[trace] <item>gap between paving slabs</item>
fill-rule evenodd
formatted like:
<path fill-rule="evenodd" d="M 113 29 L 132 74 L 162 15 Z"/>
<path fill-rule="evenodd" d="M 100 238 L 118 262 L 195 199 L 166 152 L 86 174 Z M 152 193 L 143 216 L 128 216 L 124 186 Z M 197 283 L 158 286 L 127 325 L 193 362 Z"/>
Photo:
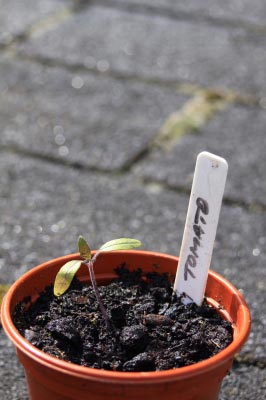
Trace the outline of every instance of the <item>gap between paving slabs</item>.
<path fill-rule="evenodd" d="M 226 196 L 224 196 L 223 200 L 223 204 L 230 206 L 236 207 L 240 207 L 246 210 L 247 211 L 255 213 L 261 213 L 266 212 L 266 208 L 265 204 L 263 204 L 256 202 L 249 203 L 244 201 L 245 200 L 239 201 L 241 200 L 235 200 Z M 190 194 L 190 189 L 184 186 L 180 186 L 172 185 L 168 183 L 159 181 L 151 178 L 142 177 L 141 179 L 142 183 L 146 185 L 146 186 L 155 187 L 159 189 L 157 190 L 167 190 L 172 191 L 178 193 L 182 193 L 188 195 Z"/>
<path fill-rule="evenodd" d="M 47 10 L 46 15 L 38 17 L 38 11 L 41 13 L 40 9 L 38 9 L 38 3 L 29 15 L 29 17 L 23 20 L 23 16 L 14 14 L 14 18 L 18 18 L 24 27 L 18 27 L 9 23 L 10 27 L 10 31 L 7 26 L 3 28 L 7 29 L 3 38 L 0 42 L 0 50 L 4 50 L 10 48 L 15 44 L 22 43 L 28 39 L 34 34 L 37 35 L 45 32 L 52 29 L 62 22 L 69 18 L 73 15 L 76 8 L 76 2 L 73 2 L 73 0 L 69 0 L 64 3 L 66 4 L 55 3 L 54 10 Z M 6 13 L 11 12 L 13 7 L 16 8 L 16 1 L 14 0 L 8 5 L 6 5 L 7 10 Z M 15 11 L 19 14 L 19 9 Z"/>
<path fill-rule="evenodd" d="M 70 17 L 76 13 L 82 12 L 89 7 L 97 5 L 106 8 L 111 8 L 123 10 L 133 13 L 144 15 L 158 16 L 169 19 L 173 19 L 179 21 L 191 21 L 197 23 L 213 26 L 217 26 L 226 27 L 230 29 L 241 28 L 246 30 L 253 34 L 262 34 L 266 33 L 266 25 L 258 21 L 257 22 L 249 19 L 235 17 L 236 13 L 229 17 L 226 13 L 223 15 L 218 12 L 210 12 L 203 8 L 199 7 L 199 9 L 192 7 L 188 8 L 178 4 L 174 4 L 162 1 L 157 2 L 147 1 L 141 2 L 137 0 L 70 0 L 70 5 L 66 5 L 64 8 L 49 15 L 39 21 L 32 24 L 29 30 L 29 33 L 48 29 Z"/>
<path fill-rule="evenodd" d="M 186 102 L 181 109 L 171 114 L 166 121 L 153 141 L 153 145 L 157 147 L 163 147 L 168 148 L 183 136 L 183 135 L 197 131 L 217 112 L 223 109 L 235 100 L 235 96 L 233 94 L 227 93 L 223 95 L 218 92 L 207 90 L 200 90 L 195 93 L 193 98 Z"/>
<path fill-rule="evenodd" d="M 219 27 L 219 26 L 233 29 L 240 28 L 247 30 L 252 34 L 262 34 L 266 33 L 266 25 L 263 23 L 237 17 L 228 17 L 228 15 L 220 15 L 218 9 L 214 11 L 206 12 L 206 10 L 199 10 L 191 8 L 186 3 L 182 4 L 169 2 L 162 0 L 158 2 L 150 0 L 143 1 L 137 0 L 87 0 L 87 3 L 91 5 L 98 5 L 111 8 L 119 9 L 134 13 L 158 16 L 179 21 L 191 21 L 197 23 L 207 24 L 211 26 Z M 86 4 L 85 0 L 79 0 L 79 2 Z M 228 9 L 228 14 L 230 13 L 229 8 Z M 206 3 L 206 8 L 209 6 Z"/>

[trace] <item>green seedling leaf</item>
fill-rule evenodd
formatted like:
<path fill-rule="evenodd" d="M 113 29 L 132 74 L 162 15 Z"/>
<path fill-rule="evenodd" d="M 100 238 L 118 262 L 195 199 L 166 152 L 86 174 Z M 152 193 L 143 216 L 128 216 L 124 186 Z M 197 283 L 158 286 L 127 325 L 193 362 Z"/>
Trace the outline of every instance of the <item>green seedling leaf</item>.
<path fill-rule="evenodd" d="M 91 258 L 91 250 L 88 244 L 85 239 L 81 236 L 79 236 L 78 243 L 78 247 L 80 255 L 80 256 L 86 260 L 90 260 Z"/>
<path fill-rule="evenodd" d="M 80 267 L 83 261 L 79 260 L 73 260 L 68 262 L 59 270 L 59 271 L 56 276 L 54 284 L 54 294 L 55 296 L 59 296 L 63 294 L 69 287 L 76 273 Z"/>
<path fill-rule="evenodd" d="M 107 242 L 103 245 L 100 247 L 99 252 L 103 252 L 119 250 L 127 250 L 135 248 L 141 246 L 141 242 L 140 241 L 136 239 L 126 238 L 120 238 L 118 239 L 112 240 Z"/>

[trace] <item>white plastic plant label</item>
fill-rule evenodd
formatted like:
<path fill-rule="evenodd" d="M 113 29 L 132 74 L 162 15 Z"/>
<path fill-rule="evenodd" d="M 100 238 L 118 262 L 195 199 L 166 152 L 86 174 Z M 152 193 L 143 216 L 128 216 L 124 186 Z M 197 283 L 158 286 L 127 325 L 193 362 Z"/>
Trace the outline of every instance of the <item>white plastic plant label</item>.
<path fill-rule="evenodd" d="M 228 168 L 226 160 L 213 154 L 207 152 L 203 152 L 198 155 L 195 170 L 186 220 L 184 233 L 181 246 L 179 264 L 175 281 L 174 288 L 178 295 L 184 295 L 183 300 L 184 303 L 194 302 L 198 305 L 202 304 L 206 287 L 208 272 L 210 266 L 214 243 L 226 180 Z"/>

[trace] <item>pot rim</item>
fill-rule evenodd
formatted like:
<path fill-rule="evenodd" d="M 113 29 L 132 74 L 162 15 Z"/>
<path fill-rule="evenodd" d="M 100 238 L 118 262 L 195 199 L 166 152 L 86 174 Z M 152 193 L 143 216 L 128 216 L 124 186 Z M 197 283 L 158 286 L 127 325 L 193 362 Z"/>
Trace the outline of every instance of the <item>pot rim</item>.
<path fill-rule="evenodd" d="M 207 371 L 217 368 L 217 364 L 223 364 L 229 359 L 233 359 L 234 355 L 242 346 L 246 340 L 249 334 L 251 321 L 249 310 L 243 296 L 232 284 L 219 274 L 209 269 L 209 275 L 213 277 L 220 285 L 226 286 L 229 291 L 238 299 L 243 317 L 243 321 L 237 333 L 234 329 L 233 341 L 224 349 L 217 354 L 207 359 L 191 365 L 163 371 L 137 372 L 110 371 L 82 366 L 61 360 L 55 357 L 49 355 L 35 347 L 22 336 L 17 329 L 14 324 L 11 317 L 11 301 L 17 287 L 22 283 L 33 273 L 35 273 L 52 264 L 64 263 L 72 259 L 80 257 L 78 253 L 75 253 L 50 260 L 35 267 L 24 274 L 17 280 L 13 284 L 5 295 L 2 303 L 1 312 L 1 318 L 3 327 L 9 337 L 17 348 L 24 353 L 26 352 L 33 359 L 39 363 L 70 375 L 95 380 L 114 383 L 118 381 L 129 384 L 158 382 L 181 379 L 183 380 Z M 178 264 L 178 257 L 163 253 L 140 250 L 125 250 L 118 253 L 131 254 L 136 254 L 146 256 L 161 257 L 170 259 Z"/>

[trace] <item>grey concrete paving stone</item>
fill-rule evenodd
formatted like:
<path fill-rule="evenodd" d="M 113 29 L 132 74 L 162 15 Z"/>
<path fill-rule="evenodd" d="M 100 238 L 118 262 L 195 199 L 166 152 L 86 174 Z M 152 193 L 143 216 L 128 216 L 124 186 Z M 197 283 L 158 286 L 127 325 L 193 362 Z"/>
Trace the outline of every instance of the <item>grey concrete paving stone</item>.
<path fill-rule="evenodd" d="M 245 211 L 240 207 L 223 205 L 217 232 L 213 255 L 212 268 L 224 276 L 238 288 L 242 292 L 251 311 L 252 323 L 252 328 L 250 336 L 246 344 L 241 353 L 241 357 L 246 357 L 252 359 L 260 360 L 265 364 L 266 359 L 265 355 L 266 341 L 265 333 L 266 325 L 266 309 L 265 302 L 266 280 L 266 272 L 265 268 L 266 258 L 266 253 L 265 249 L 266 237 L 265 229 L 266 223 L 266 212 L 253 213 Z"/>
<path fill-rule="evenodd" d="M 150 250 L 178 254 L 181 242 L 188 202 L 188 196 L 165 190 L 153 185 L 143 185 L 130 174 L 119 177 L 111 177 L 107 175 L 87 173 L 67 167 L 20 157 L 1 152 L 0 161 L 1 172 L 0 179 L 0 213 L 1 217 L 0 232 L 0 283 L 10 283 L 22 275 L 25 271 L 46 260 L 76 251 L 76 240 L 79 234 L 83 234 L 94 248 L 115 237 L 127 236 L 139 238 L 143 243 L 143 248 Z M 248 343 L 242 354 L 260 360 L 265 360 L 265 344 L 266 310 L 265 295 L 266 271 L 264 266 L 266 261 L 265 237 L 266 213 L 254 213 L 248 212 L 239 207 L 223 206 L 212 264 L 212 268 L 226 277 L 237 287 L 242 290 L 252 311 L 253 329 Z"/>
<path fill-rule="evenodd" d="M 6 78 L 0 85 L 0 117 L 0 144 L 7 146 L 18 146 L 22 149 L 55 158 L 64 159 L 99 169 L 114 169 L 123 167 L 129 163 L 144 150 L 149 142 L 157 132 L 168 114 L 180 108 L 186 100 L 186 96 L 179 94 L 172 90 L 134 82 L 121 81 L 106 77 L 84 72 L 72 72 L 56 67 L 49 68 L 35 63 L 12 60 L 8 57 L 3 57 L 0 61 L 0 74 Z"/>
<path fill-rule="evenodd" d="M 16 356 L 15 351 L 12 344 L 6 336 L 2 328 L 0 328 L 0 375 L 1 379 L 0 392 L 0 398 L 4 400 L 29 400 L 25 378 L 24 371 Z"/>
<path fill-rule="evenodd" d="M 147 179 L 157 180 L 168 184 L 174 187 L 183 187 L 190 189 L 193 176 L 196 157 L 200 151 L 207 150 L 226 158 L 229 164 L 229 170 L 225 193 L 227 198 L 249 204 L 256 203 L 266 205 L 266 187 L 264 183 L 266 167 L 265 153 L 266 143 L 265 127 L 266 121 L 266 111 L 256 108 L 231 107 L 221 112 L 217 113 L 198 133 L 192 134 L 188 134 L 182 138 L 168 151 L 160 150 L 155 151 L 142 163 L 136 167 L 136 173 L 141 175 Z M 178 169 L 175 167 L 178 162 Z"/>
<path fill-rule="evenodd" d="M 255 0 L 251 2 L 248 0 L 226 0 L 222 1 L 216 0 L 187 0 L 184 2 L 173 0 L 112 0 L 112 3 L 124 5 L 125 4 L 142 6 L 155 6 L 159 9 L 167 10 L 176 12 L 177 17 L 179 12 L 185 13 L 180 15 L 181 19 L 185 15 L 189 16 L 191 19 L 203 16 L 206 16 L 223 20 L 228 20 L 234 22 L 238 21 L 245 22 L 250 22 L 261 26 L 265 26 L 266 8 L 266 3 L 262 0 Z M 105 1 L 101 0 L 102 3 L 108 4 L 108 0 Z"/>
<path fill-rule="evenodd" d="M 257 400 L 261 400 L 265 398 L 266 388 L 266 374 L 265 369 L 261 369 L 253 367 L 249 367 L 244 365 L 235 365 L 230 374 L 224 379 L 220 393 L 219 400 Z"/>
<path fill-rule="evenodd" d="M 147 77 L 153 77 L 194 83 L 210 86 L 222 86 L 232 89 L 264 94 L 266 90 L 266 73 L 264 67 L 266 59 L 264 35 L 249 35 L 246 30 L 238 28 L 227 30 L 222 27 L 216 27 L 194 22 L 177 21 L 159 16 L 151 16 L 108 8 L 93 6 L 84 10 L 71 19 L 62 23 L 53 31 L 36 38 L 32 37 L 30 41 L 20 47 L 20 51 L 29 55 L 61 60 L 69 64 L 80 64 L 91 67 L 115 70 L 125 74 L 137 74 Z"/>
<path fill-rule="evenodd" d="M 176 250 L 176 244 L 180 238 L 178 230 L 178 221 L 182 227 L 185 219 L 184 210 L 188 198 L 183 195 L 177 196 L 159 192 L 150 188 L 141 187 L 133 176 L 115 177 L 94 173 L 89 173 L 58 165 L 37 160 L 0 152 L 0 164 L 1 168 L 0 183 L 1 200 L 0 205 L 1 213 L 1 257 L 0 280 L 3 283 L 11 282 L 30 268 L 41 262 L 54 257 L 76 251 L 76 241 L 79 234 L 83 234 L 88 239 L 92 248 L 96 248 L 106 241 L 116 237 L 129 236 L 139 237 L 143 242 L 146 249 L 161 251 Z M 179 208 L 170 207 L 168 203 L 171 199 L 179 202 Z"/>
<path fill-rule="evenodd" d="M 22 0 L 24 1 L 16 0 L 8 0 L 10 1 L 1 0 L 0 3 L 1 10 L 0 17 L 0 44 L 9 44 L 13 40 L 14 36 L 20 35 L 24 33 L 33 25 L 45 18 L 49 17 L 73 4 L 72 0 Z"/>

